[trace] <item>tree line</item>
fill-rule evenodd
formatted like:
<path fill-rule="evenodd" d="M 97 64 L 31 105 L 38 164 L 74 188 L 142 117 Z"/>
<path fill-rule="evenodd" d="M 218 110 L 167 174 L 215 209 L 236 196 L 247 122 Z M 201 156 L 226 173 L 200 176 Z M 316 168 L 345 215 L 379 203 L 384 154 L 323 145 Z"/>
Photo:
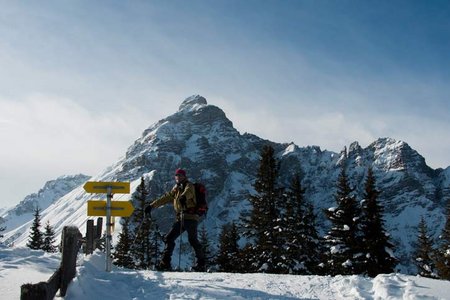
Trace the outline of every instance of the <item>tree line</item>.
<path fill-rule="evenodd" d="M 53 245 L 56 239 L 55 236 L 55 231 L 48 220 L 45 226 L 44 231 L 41 231 L 41 218 L 40 213 L 41 211 L 39 207 L 36 207 L 34 211 L 34 217 L 32 225 L 30 231 L 29 239 L 27 243 L 27 247 L 36 250 L 43 250 L 46 252 L 52 253 L 57 251 L 57 246 Z"/>
<path fill-rule="evenodd" d="M 290 186 L 284 187 L 279 182 L 279 166 L 272 147 L 266 146 L 262 149 L 259 167 L 254 185 L 255 195 L 249 196 L 252 207 L 250 214 L 241 216 L 239 224 L 233 223 L 225 225 L 220 236 L 220 248 L 218 258 L 219 270 L 231 272 L 262 272 L 284 274 L 303 274 L 336 275 L 364 274 L 370 276 L 393 272 L 397 261 L 393 254 L 393 246 L 385 230 L 382 216 L 383 208 L 377 200 L 379 192 L 375 188 L 375 179 L 370 168 L 366 179 L 364 201 L 357 202 L 343 166 L 337 182 L 337 191 L 335 195 L 336 206 L 325 210 L 324 213 L 331 225 L 325 236 L 319 236 L 316 223 L 317 217 L 312 203 L 305 198 L 305 190 L 302 186 L 300 175 L 296 174 L 292 177 Z M 240 232 L 246 237 L 247 243 L 239 248 Z"/>
<path fill-rule="evenodd" d="M 217 259 L 219 270 L 230 272 L 257 272 L 329 275 L 343 275 L 360 274 L 374 277 L 379 274 L 394 272 L 398 261 L 394 254 L 394 246 L 390 239 L 390 234 L 386 231 L 383 217 L 384 209 L 378 198 L 381 192 L 376 189 L 376 179 L 371 168 L 367 169 L 363 199 L 359 201 L 354 194 L 343 164 L 336 184 L 337 190 L 334 196 L 336 205 L 322 211 L 331 225 L 324 236 L 319 237 L 317 229 L 313 205 L 304 197 L 305 193 L 298 174 L 293 176 L 290 186 L 286 188 L 280 185 L 278 178 L 279 165 L 275 158 L 274 150 L 270 145 L 263 148 L 256 180 L 253 186 L 257 193 L 249 198 L 252 208 L 251 214 L 241 216 L 239 223 L 233 222 L 224 226 L 220 238 L 220 247 Z M 430 237 L 424 217 L 418 226 L 418 238 L 414 256 L 419 275 L 450 280 L 450 203 L 448 204 L 446 224 L 437 242 Z M 248 243 L 240 248 L 241 233 L 246 237 Z"/>
<path fill-rule="evenodd" d="M 395 250 L 389 234 L 386 230 L 383 217 L 384 209 L 378 198 L 381 192 L 376 189 L 376 179 L 371 168 L 367 169 L 363 199 L 359 201 L 353 193 L 355 189 L 350 186 L 343 162 L 337 181 L 335 199 L 336 205 L 323 211 L 330 225 L 325 235 L 320 238 L 316 227 L 316 217 L 312 203 L 305 198 L 305 192 L 298 174 L 294 175 L 288 188 L 280 185 L 278 178 L 279 164 L 275 158 L 274 148 L 266 145 L 262 151 L 256 180 L 253 186 L 257 193 L 249 198 L 252 208 L 250 214 L 242 215 L 238 223 L 234 222 L 224 225 L 219 242 L 219 250 L 216 261 L 219 271 L 234 272 L 257 272 L 329 275 L 343 275 L 360 274 L 374 277 L 379 274 L 394 272 L 398 261 L 394 254 Z M 430 237 L 424 217 L 418 225 L 418 238 L 413 255 L 419 275 L 429 277 L 450 280 L 450 201 L 449 201 L 445 226 L 439 240 L 435 241 Z M 247 244 L 240 247 L 241 233 L 246 237 Z"/>
<path fill-rule="evenodd" d="M 330 225 L 326 233 L 321 237 L 317 229 L 317 216 L 313 204 L 305 196 L 305 189 L 302 185 L 300 173 L 292 176 L 289 186 L 283 186 L 280 182 L 279 173 L 279 163 L 271 146 L 266 146 L 262 149 L 254 187 L 255 193 L 249 196 L 251 211 L 242 213 L 239 219 L 226 224 L 222 227 L 219 238 L 217 251 L 212 251 L 205 225 L 200 232 L 200 239 L 208 258 L 208 265 L 214 270 L 221 272 L 261 272 L 281 274 L 342 275 L 360 274 L 372 277 L 382 273 L 393 273 L 398 262 L 394 254 L 394 246 L 385 227 L 383 206 L 379 200 L 380 191 L 376 187 L 376 179 L 371 168 L 367 169 L 363 198 L 358 200 L 351 186 L 343 163 L 336 185 L 335 206 L 322 211 Z M 128 268 L 141 269 L 153 269 L 158 260 L 162 244 L 162 236 L 157 225 L 152 219 L 143 217 L 148 193 L 144 178 L 141 178 L 141 184 L 133 195 L 138 206 L 131 218 L 123 218 L 122 229 L 114 254 L 115 264 Z M 429 235 L 424 220 L 419 225 L 417 247 L 414 258 L 420 275 L 437 278 L 450 279 L 450 222 L 448 217 L 447 222 L 439 242 L 439 246 L 435 246 Z"/>

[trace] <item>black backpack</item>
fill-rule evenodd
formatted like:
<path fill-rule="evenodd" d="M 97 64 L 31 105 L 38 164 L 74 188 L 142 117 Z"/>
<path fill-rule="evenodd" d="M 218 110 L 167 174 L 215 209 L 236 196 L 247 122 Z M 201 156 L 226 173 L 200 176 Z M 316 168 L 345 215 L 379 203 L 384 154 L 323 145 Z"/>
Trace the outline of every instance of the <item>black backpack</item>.
<path fill-rule="evenodd" d="M 208 204 L 206 199 L 206 195 L 207 191 L 205 186 L 201 183 L 198 182 L 193 184 L 195 189 L 196 201 L 195 213 L 200 216 L 206 215 L 206 214 L 208 210 Z"/>

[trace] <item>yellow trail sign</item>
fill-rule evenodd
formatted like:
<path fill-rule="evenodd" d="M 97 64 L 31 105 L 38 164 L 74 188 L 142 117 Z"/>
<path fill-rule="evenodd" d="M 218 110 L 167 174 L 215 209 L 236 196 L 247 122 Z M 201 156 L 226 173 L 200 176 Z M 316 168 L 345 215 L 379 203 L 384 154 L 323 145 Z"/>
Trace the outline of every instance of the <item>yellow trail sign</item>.
<path fill-rule="evenodd" d="M 117 194 L 126 194 L 130 193 L 130 183 L 128 182 L 99 182 L 87 181 L 83 187 L 87 193 L 107 193 L 109 188 L 111 189 L 110 193 Z"/>
<path fill-rule="evenodd" d="M 133 213 L 134 209 L 132 202 L 128 201 L 111 201 L 111 206 L 110 210 L 111 212 L 111 216 L 115 216 L 128 217 Z M 107 216 L 107 202 L 103 200 L 90 200 L 87 202 L 88 206 L 88 211 L 87 216 Z"/>

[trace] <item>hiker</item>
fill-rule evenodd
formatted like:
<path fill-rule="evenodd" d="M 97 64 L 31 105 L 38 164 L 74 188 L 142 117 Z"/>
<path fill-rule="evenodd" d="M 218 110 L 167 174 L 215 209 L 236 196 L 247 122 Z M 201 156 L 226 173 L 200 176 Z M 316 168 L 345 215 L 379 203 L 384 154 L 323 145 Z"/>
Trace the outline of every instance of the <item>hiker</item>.
<path fill-rule="evenodd" d="M 171 270 L 171 258 L 175 245 L 175 241 L 184 231 L 188 231 L 188 239 L 195 252 L 196 258 L 196 264 L 192 269 L 195 271 L 205 271 L 205 259 L 202 247 L 197 237 L 197 228 L 199 217 L 195 212 L 196 202 L 194 185 L 189 181 L 186 175 L 186 171 L 182 169 L 177 169 L 175 173 L 175 179 L 176 183 L 172 190 L 166 193 L 161 197 L 155 200 L 148 205 L 145 210 L 146 215 L 150 214 L 152 208 L 156 208 L 172 202 L 176 213 L 176 220 L 168 234 L 164 237 L 165 247 L 162 259 L 156 267 L 158 271 Z"/>

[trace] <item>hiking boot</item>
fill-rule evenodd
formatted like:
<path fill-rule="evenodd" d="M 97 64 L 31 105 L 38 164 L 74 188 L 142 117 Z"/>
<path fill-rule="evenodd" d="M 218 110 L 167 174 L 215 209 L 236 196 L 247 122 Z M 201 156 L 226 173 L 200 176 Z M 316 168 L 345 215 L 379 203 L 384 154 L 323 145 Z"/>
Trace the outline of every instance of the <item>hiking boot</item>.
<path fill-rule="evenodd" d="M 171 271 L 171 264 L 163 261 L 162 261 L 157 265 L 156 266 L 156 270 L 161 271 Z"/>

